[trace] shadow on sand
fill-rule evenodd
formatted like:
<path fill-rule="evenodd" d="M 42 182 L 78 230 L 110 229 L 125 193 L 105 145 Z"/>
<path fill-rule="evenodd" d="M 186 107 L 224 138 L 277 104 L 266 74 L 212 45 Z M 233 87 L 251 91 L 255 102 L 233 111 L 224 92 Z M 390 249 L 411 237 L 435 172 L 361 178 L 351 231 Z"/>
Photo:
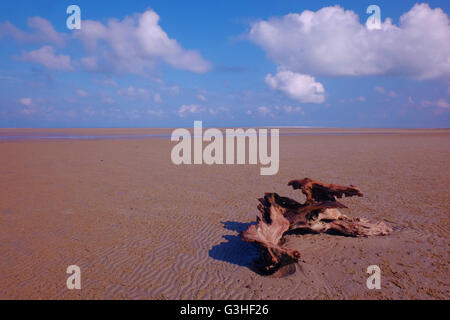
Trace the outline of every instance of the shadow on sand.
<path fill-rule="evenodd" d="M 224 235 L 223 238 L 227 241 L 214 246 L 209 252 L 209 256 L 217 260 L 223 261 L 240 266 L 248 267 L 250 270 L 254 271 L 254 260 L 259 257 L 259 251 L 256 245 L 245 242 L 240 238 L 239 233 L 246 230 L 251 225 L 256 223 L 245 223 L 229 221 L 221 222 L 224 226 L 225 229 L 237 232 L 237 235 Z"/>

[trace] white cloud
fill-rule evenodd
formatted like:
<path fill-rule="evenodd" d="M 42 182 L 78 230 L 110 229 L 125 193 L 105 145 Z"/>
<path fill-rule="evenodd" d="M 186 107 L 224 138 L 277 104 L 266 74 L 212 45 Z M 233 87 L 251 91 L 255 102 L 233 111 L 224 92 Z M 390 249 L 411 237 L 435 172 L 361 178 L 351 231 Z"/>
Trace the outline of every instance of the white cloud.
<path fill-rule="evenodd" d="M 264 116 L 272 116 L 272 112 L 271 111 L 268 107 L 264 106 L 259 106 L 257 110 L 259 114 L 263 115 Z"/>
<path fill-rule="evenodd" d="M 89 94 L 85 91 L 81 89 L 77 89 L 79 90 L 76 90 L 76 93 L 81 97 L 87 97 Z"/>
<path fill-rule="evenodd" d="M 421 102 L 421 106 L 424 107 L 436 107 L 442 109 L 448 109 L 450 108 L 450 104 L 444 99 L 442 98 L 436 101 L 425 100 Z"/>
<path fill-rule="evenodd" d="M 450 35 L 449 18 L 441 8 L 431 9 L 428 4 L 416 4 L 412 9 L 401 16 L 399 25 L 394 25 L 389 17 L 382 23 L 381 30 L 368 30 L 355 12 L 336 6 L 323 8 L 315 12 L 306 10 L 299 14 L 294 13 L 253 23 L 248 36 L 251 41 L 261 46 L 272 60 L 284 69 L 306 74 L 333 76 L 390 75 L 399 75 L 422 79 L 450 76 Z"/>
<path fill-rule="evenodd" d="M 445 100 L 441 98 L 442 99 L 440 99 L 436 102 L 436 106 L 440 108 L 444 108 L 446 109 L 450 108 L 450 104 Z"/>
<path fill-rule="evenodd" d="M 356 102 L 364 102 L 368 100 L 363 96 L 360 96 L 355 98 L 351 98 L 350 97 L 349 102 L 353 103 Z"/>
<path fill-rule="evenodd" d="M 28 52 L 24 52 L 22 55 L 22 59 L 26 61 L 37 63 L 41 64 L 50 69 L 58 70 L 63 71 L 68 71 L 73 70 L 70 57 L 66 55 L 58 55 L 54 53 L 53 47 L 49 46 L 44 46 L 37 50 L 32 51 Z"/>
<path fill-rule="evenodd" d="M 218 107 L 216 108 L 209 108 L 208 111 L 211 115 L 215 115 L 223 113 L 229 112 L 229 109 L 225 107 Z"/>
<path fill-rule="evenodd" d="M 91 117 L 92 115 L 93 117 L 96 113 L 96 112 L 92 107 L 87 107 L 83 109 L 83 113 Z"/>
<path fill-rule="evenodd" d="M 28 107 L 22 110 L 21 113 L 25 115 L 29 115 L 37 113 L 37 110 L 35 106 L 31 106 L 29 107 Z"/>
<path fill-rule="evenodd" d="M 20 42 L 33 42 L 45 44 L 43 48 L 24 55 L 27 60 L 38 62 L 50 68 L 60 70 L 71 70 L 70 55 L 54 55 L 53 48 L 49 44 L 61 47 L 72 37 L 81 41 L 86 51 L 85 55 L 76 61 L 76 66 L 82 67 L 88 71 L 96 71 L 141 74 L 145 74 L 147 70 L 153 68 L 160 62 L 164 62 L 175 68 L 198 73 L 205 73 L 211 69 L 211 63 L 203 58 L 198 51 L 184 49 L 176 40 L 169 37 L 159 24 L 159 15 L 150 9 L 142 13 L 128 16 L 121 20 L 113 18 L 108 20 L 106 24 L 96 21 L 84 19 L 81 30 L 74 30 L 71 35 L 56 32 L 50 21 L 40 17 L 28 18 L 29 31 L 23 31 L 7 21 L 0 24 L 0 39 L 5 36 L 10 36 Z M 45 53 L 46 57 L 34 57 Z"/>
<path fill-rule="evenodd" d="M 203 102 L 207 100 L 205 96 L 201 94 L 200 94 L 196 96 L 198 97 L 197 98 L 202 101 L 203 101 Z"/>
<path fill-rule="evenodd" d="M 176 85 L 172 86 L 169 88 L 168 89 L 170 92 L 176 95 L 178 95 L 180 92 L 180 87 Z"/>
<path fill-rule="evenodd" d="M 379 86 L 378 86 L 374 88 L 375 89 L 373 90 L 382 95 L 386 95 L 386 94 L 390 97 L 394 98 L 398 96 L 398 93 L 393 90 L 389 90 L 389 91 L 383 87 Z"/>
<path fill-rule="evenodd" d="M 9 76 L 4 76 L 0 75 L 0 80 L 15 81 L 17 81 L 17 79 L 13 77 Z"/>
<path fill-rule="evenodd" d="M 158 93 L 154 95 L 154 102 L 157 103 L 162 103 L 163 101 L 160 94 Z"/>
<path fill-rule="evenodd" d="M 20 104 L 21 104 L 26 107 L 20 111 L 21 113 L 25 115 L 29 115 L 33 114 L 37 112 L 37 107 L 32 98 L 30 98 L 26 97 L 28 98 L 23 98 L 19 99 Z"/>
<path fill-rule="evenodd" d="M 301 74 L 290 71 L 280 71 L 274 76 L 268 74 L 265 79 L 265 82 L 273 89 L 279 90 L 283 92 L 293 99 L 301 102 L 322 103 L 326 100 L 324 95 L 325 91 L 321 83 L 315 81 L 315 78 L 308 75 Z"/>
<path fill-rule="evenodd" d="M 137 88 L 133 86 L 129 86 L 128 88 L 122 89 L 117 90 L 117 94 L 121 96 L 127 97 L 132 99 L 137 97 L 140 96 L 145 96 L 148 94 L 148 90 L 147 90 L 143 88 Z"/>
<path fill-rule="evenodd" d="M 389 96 L 394 98 L 398 96 L 398 92 L 397 94 L 394 90 L 390 90 L 389 92 Z"/>
<path fill-rule="evenodd" d="M 164 113 L 165 112 L 160 109 L 157 109 L 149 108 L 147 111 L 148 114 L 152 116 L 158 116 L 158 117 L 163 115 Z"/>
<path fill-rule="evenodd" d="M 102 85 L 107 86 L 117 87 L 118 86 L 117 82 L 111 79 L 105 79 L 102 81 Z"/>
<path fill-rule="evenodd" d="M 129 16 L 120 21 L 116 19 L 110 19 L 106 25 L 97 21 L 85 20 L 80 30 L 74 31 L 75 37 L 79 39 L 92 54 L 84 59 L 83 64 L 90 69 L 112 69 L 119 72 L 126 72 L 139 74 L 144 73 L 144 69 L 154 67 L 158 61 L 163 61 L 173 67 L 198 73 L 206 72 L 211 69 L 211 64 L 202 58 L 198 51 L 183 49 L 175 39 L 171 39 L 159 24 L 159 17 L 156 12 L 149 10 L 143 13 Z"/>
<path fill-rule="evenodd" d="M 33 101 L 31 98 L 21 98 L 19 101 L 22 105 L 27 106 L 28 106 L 32 105 Z"/>
<path fill-rule="evenodd" d="M 304 112 L 303 109 L 299 106 L 295 107 L 289 106 L 276 106 L 272 108 L 265 106 L 259 106 L 256 111 L 259 115 L 264 116 L 274 117 L 289 114 L 291 115 L 296 114 L 302 114 L 303 116 Z M 254 113 L 250 110 L 248 110 L 247 114 L 251 115 Z"/>
<path fill-rule="evenodd" d="M 380 94 L 384 95 L 386 93 L 386 89 L 384 87 L 378 86 L 374 88 L 374 92 L 375 91 Z"/>
<path fill-rule="evenodd" d="M 0 25 L 0 38 L 3 36 L 9 36 L 13 37 L 16 41 L 23 42 L 32 42 L 47 43 L 54 44 L 60 46 L 64 45 L 65 41 L 68 36 L 65 34 L 56 32 L 51 23 L 47 20 L 43 18 L 39 17 L 32 17 L 27 19 L 27 24 L 32 30 L 32 32 L 25 32 L 19 29 L 9 22 L 8 21 Z"/>
<path fill-rule="evenodd" d="M 90 56 L 86 57 L 84 57 L 80 59 L 80 63 L 82 67 L 83 67 L 88 71 L 95 71 L 99 69 L 99 65 L 96 57 Z"/>
<path fill-rule="evenodd" d="M 281 108 L 283 109 L 285 113 L 297 113 L 304 114 L 304 112 L 302 108 L 298 106 L 296 107 L 289 106 L 285 106 Z"/>
<path fill-rule="evenodd" d="M 110 97 L 106 97 L 102 99 L 103 103 L 110 104 L 114 104 L 115 102 L 115 100 Z"/>
<path fill-rule="evenodd" d="M 199 113 L 203 111 L 204 110 L 197 105 L 193 104 L 190 105 L 182 105 L 177 112 L 180 117 L 184 117 L 186 114 L 190 113 L 194 114 L 195 113 Z"/>

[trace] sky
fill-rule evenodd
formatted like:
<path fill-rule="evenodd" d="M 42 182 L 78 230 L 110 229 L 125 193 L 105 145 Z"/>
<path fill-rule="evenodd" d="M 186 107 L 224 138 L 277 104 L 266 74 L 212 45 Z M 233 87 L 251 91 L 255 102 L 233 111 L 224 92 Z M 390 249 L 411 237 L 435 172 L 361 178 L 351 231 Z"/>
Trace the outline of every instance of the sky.
<path fill-rule="evenodd" d="M 281 126 L 384 128 L 450 128 L 450 1 L 352 1 L 249 0 L 235 1 L 210 0 L 106 1 L 77 1 L 17 0 L 0 1 L 0 127 L 72 128 L 101 127 L 192 127 L 194 120 L 203 120 L 203 127 L 236 127 Z M 81 28 L 70 30 L 67 25 L 69 5 L 77 5 L 81 12 Z M 380 11 L 381 22 L 378 29 L 366 24 L 374 12 L 366 13 L 369 5 L 377 5 Z"/>

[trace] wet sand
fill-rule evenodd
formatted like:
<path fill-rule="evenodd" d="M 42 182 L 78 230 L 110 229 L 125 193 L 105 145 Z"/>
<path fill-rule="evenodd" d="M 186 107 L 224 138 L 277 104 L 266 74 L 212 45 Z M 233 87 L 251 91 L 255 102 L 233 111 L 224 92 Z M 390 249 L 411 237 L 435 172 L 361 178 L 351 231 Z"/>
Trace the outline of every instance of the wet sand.
<path fill-rule="evenodd" d="M 387 130 L 285 129 L 281 132 L 301 134 L 280 136 L 280 170 L 276 176 L 260 176 L 260 165 L 206 165 L 174 166 L 169 158 L 173 144 L 168 138 L 64 139 L 0 139 L 0 299 L 398 299 L 449 299 L 450 279 L 450 165 L 450 130 Z M 302 259 L 294 275 L 280 279 L 260 276 L 249 267 L 257 252 L 254 246 L 241 241 L 237 235 L 255 220 L 257 199 L 267 192 L 303 199 L 286 185 L 290 179 L 308 177 L 330 183 L 358 186 L 364 194 L 364 198 L 347 198 L 342 200 L 349 208 L 344 214 L 376 221 L 383 220 L 396 230 L 387 237 L 353 238 L 325 234 L 288 235 L 286 245 L 301 251 Z M 134 134 L 171 134 L 168 129 L 80 129 L 76 130 L 55 130 L 59 134 L 83 135 Z M 81 267 L 82 290 L 68 290 L 66 268 L 75 264 Z M 381 290 L 368 290 L 366 267 L 377 264 L 381 269 Z M 53 130 L 0 129 L 0 135 L 42 134 Z"/>

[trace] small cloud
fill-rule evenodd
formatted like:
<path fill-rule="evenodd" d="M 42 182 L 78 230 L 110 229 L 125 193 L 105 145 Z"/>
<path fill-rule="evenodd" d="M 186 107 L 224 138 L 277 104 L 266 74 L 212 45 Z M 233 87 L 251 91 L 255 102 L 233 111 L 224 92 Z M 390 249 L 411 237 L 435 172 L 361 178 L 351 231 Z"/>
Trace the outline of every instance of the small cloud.
<path fill-rule="evenodd" d="M 175 85 L 176 86 L 171 86 L 169 89 L 171 92 L 177 95 L 180 93 L 180 87 Z"/>
<path fill-rule="evenodd" d="M 79 89 L 75 92 L 81 97 L 87 97 L 89 94 L 85 91 L 81 89 Z"/>
<path fill-rule="evenodd" d="M 304 114 L 304 113 L 303 109 L 299 106 L 295 107 L 289 106 L 276 106 L 272 108 L 265 106 L 261 106 L 257 108 L 257 113 L 261 115 L 262 116 L 266 116 L 273 117 L 280 116 L 288 114 L 290 115 L 297 114 Z M 248 113 L 251 114 L 253 113 Z"/>
<path fill-rule="evenodd" d="M 366 98 L 363 96 L 361 96 L 355 99 L 357 100 L 355 101 L 364 102 L 366 101 Z"/>
<path fill-rule="evenodd" d="M 21 30 L 9 22 L 8 21 L 0 25 L 0 39 L 3 35 L 10 36 L 19 42 L 34 42 L 49 43 L 54 44 L 58 46 L 63 46 L 65 42 L 68 37 L 67 34 L 61 33 L 57 33 L 50 21 L 40 17 L 32 17 L 27 19 L 27 23 L 32 31 L 30 32 L 26 32 Z"/>
<path fill-rule="evenodd" d="M 109 86 L 116 87 L 118 86 L 117 82 L 111 79 L 107 79 L 109 78 L 105 79 L 101 82 L 102 85 L 106 87 Z"/>
<path fill-rule="evenodd" d="M 37 112 L 36 108 L 33 106 L 29 106 L 31 107 L 22 110 L 21 113 L 25 115 L 29 115 L 33 114 Z"/>
<path fill-rule="evenodd" d="M 304 112 L 302 108 L 298 106 L 296 107 L 289 106 L 285 106 L 281 109 L 283 109 L 285 113 L 297 113 L 304 114 Z"/>
<path fill-rule="evenodd" d="M 186 114 L 191 113 L 198 113 L 202 111 L 202 110 L 198 105 L 192 104 L 190 105 L 183 105 L 179 108 L 177 112 L 180 117 L 184 117 Z"/>
<path fill-rule="evenodd" d="M 208 111 L 211 115 L 216 115 L 220 113 L 224 113 L 229 112 L 229 109 L 225 107 L 220 107 L 216 108 L 209 108 Z"/>
<path fill-rule="evenodd" d="M 28 52 L 24 52 L 21 58 L 25 61 L 37 63 L 41 64 L 50 69 L 62 71 L 68 71 L 73 70 L 70 57 L 66 55 L 58 55 L 54 53 L 53 47 L 49 46 L 45 46 L 40 49 Z"/>
<path fill-rule="evenodd" d="M 205 102 L 207 100 L 205 96 L 200 94 L 196 96 L 198 97 L 197 98 L 202 101 Z"/>
<path fill-rule="evenodd" d="M 363 96 L 360 96 L 356 98 L 351 98 L 348 100 L 352 103 L 357 102 L 365 102 L 366 100 L 367 99 Z"/>
<path fill-rule="evenodd" d="M 26 107 L 25 108 L 21 110 L 21 113 L 25 115 L 30 115 L 35 113 L 38 111 L 33 99 L 29 98 L 21 98 L 20 100 L 19 98 L 19 103 Z"/>
<path fill-rule="evenodd" d="M 440 108 L 444 108 L 446 109 L 450 108 L 450 104 L 445 100 L 441 98 L 441 99 L 436 102 L 436 106 Z"/>
<path fill-rule="evenodd" d="M 424 100 L 421 102 L 421 106 L 424 107 L 429 107 L 434 105 L 434 102 L 432 101 L 427 100 Z"/>
<path fill-rule="evenodd" d="M 398 96 L 398 95 L 395 91 L 391 90 L 389 92 L 389 96 L 394 98 Z"/>
<path fill-rule="evenodd" d="M 157 109 L 149 108 L 147 111 L 148 114 L 152 116 L 162 116 L 164 113 L 164 111 L 160 109 Z"/>
<path fill-rule="evenodd" d="M 435 107 L 443 109 L 447 109 L 450 108 L 450 104 L 445 100 L 442 98 L 436 101 L 425 100 L 421 102 L 421 106 L 426 108 L 429 107 Z"/>
<path fill-rule="evenodd" d="M 84 57 L 80 59 L 80 62 L 82 66 L 83 67 L 88 71 L 94 71 L 98 69 L 99 69 L 99 67 L 98 62 L 96 57 L 88 56 L 89 57 Z"/>
<path fill-rule="evenodd" d="M 270 108 L 269 108 L 265 106 L 261 106 L 257 108 L 258 113 L 262 115 L 263 116 L 273 116 L 271 111 Z"/>
<path fill-rule="evenodd" d="M 374 91 L 380 94 L 384 95 L 386 93 L 386 89 L 384 87 L 378 86 L 374 88 Z"/>
<path fill-rule="evenodd" d="M 136 88 L 133 86 L 129 86 L 128 88 L 124 89 L 119 89 L 117 92 L 118 95 L 130 98 L 135 98 L 139 96 L 145 96 L 149 93 L 148 92 L 146 89 L 140 88 Z"/>
<path fill-rule="evenodd" d="M 325 91 L 323 85 L 320 83 L 316 82 L 314 77 L 308 75 L 296 73 L 289 71 L 280 71 L 274 76 L 268 74 L 265 78 L 265 82 L 272 88 L 283 92 L 291 98 L 300 102 L 309 103 L 322 103 L 326 100 L 324 95 Z"/>
<path fill-rule="evenodd" d="M 30 98 L 21 98 L 19 101 L 22 105 L 27 106 L 29 106 L 33 104 L 33 100 Z"/>
<path fill-rule="evenodd" d="M 162 103 L 163 101 L 160 94 L 158 93 L 154 95 L 154 102 L 157 103 Z"/>
<path fill-rule="evenodd" d="M 89 116 L 93 116 L 97 113 L 95 111 L 92 107 L 88 107 L 83 109 L 83 113 L 87 114 Z"/>
<path fill-rule="evenodd" d="M 115 102 L 115 100 L 110 97 L 105 97 L 102 101 L 107 104 L 114 104 Z"/>
<path fill-rule="evenodd" d="M 388 95 L 390 97 L 394 98 L 398 96 L 398 94 L 393 90 L 389 90 L 389 91 L 383 87 L 379 86 L 378 86 L 374 88 L 375 89 L 373 90 L 382 95 Z"/>

